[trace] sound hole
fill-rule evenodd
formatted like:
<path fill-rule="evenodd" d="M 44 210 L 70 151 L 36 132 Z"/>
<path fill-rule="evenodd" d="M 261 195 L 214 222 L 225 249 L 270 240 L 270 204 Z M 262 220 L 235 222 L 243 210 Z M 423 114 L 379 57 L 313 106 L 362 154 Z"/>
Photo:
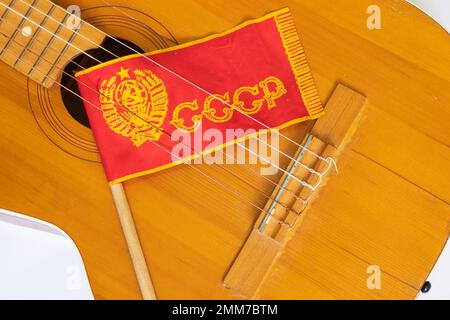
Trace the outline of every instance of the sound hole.
<path fill-rule="evenodd" d="M 86 127 L 90 128 L 90 126 L 86 112 L 82 100 L 78 95 L 80 94 L 77 83 L 73 77 L 69 76 L 82 69 L 86 69 L 99 64 L 95 59 L 104 62 L 120 57 L 136 53 L 136 51 L 143 53 L 142 49 L 129 41 L 118 38 L 116 39 L 126 45 L 119 44 L 114 38 L 107 37 L 102 44 L 103 49 L 99 48 L 90 50 L 85 53 L 78 56 L 69 63 L 64 70 L 61 81 L 62 85 L 61 90 L 62 99 L 66 109 L 75 120 Z"/>

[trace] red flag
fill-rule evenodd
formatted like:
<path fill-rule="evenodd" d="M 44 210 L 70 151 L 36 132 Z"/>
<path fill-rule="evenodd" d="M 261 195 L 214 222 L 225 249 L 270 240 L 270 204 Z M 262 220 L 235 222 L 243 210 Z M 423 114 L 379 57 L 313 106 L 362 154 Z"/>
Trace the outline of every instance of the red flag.
<path fill-rule="evenodd" d="M 246 22 L 228 32 L 171 48 L 144 55 L 137 54 L 117 59 L 80 72 L 76 74 L 78 84 L 103 163 L 108 181 L 118 183 L 134 177 L 152 173 L 181 163 L 169 152 L 180 142 L 170 136 L 177 130 L 194 135 L 200 126 L 205 130 L 215 128 L 225 133 L 226 129 L 261 130 L 269 128 L 282 128 L 309 119 L 315 119 L 324 112 L 298 35 L 289 9 L 283 9 L 256 20 Z M 204 142 L 201 149 L 194 149 L 182 159 L 192 159 L 200 150 L 205 153 L 247 137 L 225 140 L 218 144 Z"/>

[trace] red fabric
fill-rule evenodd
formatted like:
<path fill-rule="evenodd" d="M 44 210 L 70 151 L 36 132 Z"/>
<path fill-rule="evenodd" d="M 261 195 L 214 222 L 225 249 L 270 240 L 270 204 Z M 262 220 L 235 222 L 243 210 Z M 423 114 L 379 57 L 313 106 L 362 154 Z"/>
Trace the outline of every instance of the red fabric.
<path fill-rule="evenodd" d="M 182 103 L 197 101 L 199 109 L 195 114 L 200 113 L 204 108 L 204 103 L 209 95 L 149 60 L 153 60 L 208 91 L 213 94 L 221 94 L 230 93 L 230 104 L 233 104 L 233 95 L 239 88 L 257 86 L 266 79 L 279 78 L 287 92 L 273 101 L 276 105 L 269 108 L 269 103 L 265 100 L 259 112 L 247 116 L 234 109 L 231 119 L 222 123 L 211 121 L 203 115 L 202 122 L 202 131 L 215 127 L 222 131 L 235 128 L 260 130 L 266 128 L 249 117 L 253 117 L 272 129 L 297 119 L 315 118 L 321 114 L 321 104 L 312 115 L 306 107 L 300 91 L 299 84 L 281 38 L 279 28 L 275 20 L 276 16 L 272 15 L 263 21 L 251 23 L 231 33 L 202 42 L 169 51 L 147 55 L 149 59 L 136 55 L 110 62 L 87 72 L 82 72 L 77 75 L 78 84 L 82 97 L 90 103 L 84 102 L 100 153 L 108 181 L 118 182 L 149 171 L 155 171 L 173 161 L 171 155 L 156 145 L 158 144 L 169 151 L 180 142 L 174 141 L 166 134 L 171 134 L 177 129 L 172 123 L 174 109 Z M 139 90 L 144 88 L 142 80 L 151 81 L 151 74 L 159 78 L 165 87 L 167 108 L 162 123 L 154 122 L 153 130 L 160 125 L 160 129 L 166 131 L 157 138 L 150 139 L 138 146 L 127 135 L 132 129 L 124 127 L 124 122 L 129 121 L 126 114 L 131 108 L 138 107 L 134 112 L 142 114 L 149 113 L 155 101 L 161 103 L 160 107 L 164 109 L 164 98 L 157 97 L 159 88 L 153 92 L 154 96 Z M 263 89 L 260 85 L 258 95 L 254 96 L 248 92 L 241 94 L 239 101 L 243 101 L 245 106 L 251 106 L 253 99 L 261 99 L 264 95 Z M 184 119 L 186 125 L 191 125 L 190 118 L 195 113 L 184 107 L 180 115 Z M 216 109 L 219 116 L 223 114 L 221 110 L 229 107 L 216 100 L 211 106 Z M 116 100 L 111 110 L 111 99 L 103 106 L 101 102 L 109 94 Z M 149 108 L 139 111 L 138 105 L 141 100 L 149 102 Z M 151 70 L 139 78 L 134 74 L 134 70 Z M 276 85 L 272 82 L 267 85 L 268 90 L 276 91 Z M 107 123 L 105 113 L 115 114 L 110 117 L 111 123 Z M 108 87 L 107 81 L 114 79 L 114 83 Z M 112 117 L 120 117 L 118 121 L 112 121 Z M 211 143 L 204 142 L 203 149 Z M 153 86 L 160 88 L 160 82 Z M 123 106 L 121 102 L 126 103 L 129 107 Z"/>

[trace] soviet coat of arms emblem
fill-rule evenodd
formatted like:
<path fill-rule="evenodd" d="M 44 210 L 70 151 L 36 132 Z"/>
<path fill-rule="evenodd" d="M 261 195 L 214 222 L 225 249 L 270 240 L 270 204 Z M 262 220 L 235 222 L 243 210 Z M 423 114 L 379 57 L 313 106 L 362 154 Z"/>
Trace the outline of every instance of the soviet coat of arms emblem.
<path fill-rule="evenodd" d="M 140 147 L 147 141 L 158 141 L 163 132 L 161 128 L 166 116 L 168 108 L 168 97 L 165 85 L 154 73 L 148 70 L 142 70 L 136 69 L 132 71 L 121 67 L 121 71 L 109 79 L 104 80 L 101 85 L 99 99 L 104 119 L 111 130 L 125 137 L 128 137 L 136 147 Z"/>

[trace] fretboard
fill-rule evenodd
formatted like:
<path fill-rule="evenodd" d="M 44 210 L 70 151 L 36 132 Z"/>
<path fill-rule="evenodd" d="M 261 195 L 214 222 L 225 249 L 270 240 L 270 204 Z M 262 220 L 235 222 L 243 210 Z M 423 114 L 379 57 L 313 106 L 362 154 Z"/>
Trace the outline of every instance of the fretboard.
<path fill-rule="evenodd" d="M 74 57 L 86 50 L 98 47 L 104 39 L 104 34 L 92 26 L 68 12 L 63 8 L 45 0 L 0 0 L 0 59 L 15 69 L 33 80 L 46 87 L 51 87 L 55 82 L 59 82 L 59 78 L 65 65 Z"/>

